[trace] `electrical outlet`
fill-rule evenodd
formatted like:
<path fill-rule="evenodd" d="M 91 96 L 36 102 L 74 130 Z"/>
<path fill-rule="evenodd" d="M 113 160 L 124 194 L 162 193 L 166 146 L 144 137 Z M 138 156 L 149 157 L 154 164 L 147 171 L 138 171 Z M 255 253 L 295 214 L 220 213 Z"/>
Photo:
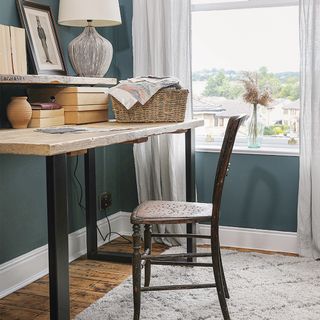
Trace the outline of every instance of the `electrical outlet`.
<path fill-rule="evenodd" d="M 105 210 L 111 206 L 112 204 L 112 196 L 110 192 L 105 192 L 101 194 L 100 193 L 99 199 L 100 211 Z"/>

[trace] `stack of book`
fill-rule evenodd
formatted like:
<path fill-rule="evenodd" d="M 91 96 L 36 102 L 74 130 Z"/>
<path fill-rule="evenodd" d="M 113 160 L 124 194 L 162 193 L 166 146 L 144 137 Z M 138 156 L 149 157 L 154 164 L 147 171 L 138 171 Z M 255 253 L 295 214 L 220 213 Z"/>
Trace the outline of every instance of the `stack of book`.
<path fill-rule="evenodd" d="M 108 121 L 108 95 L 105 88 L 89 87 L 69 87 L 65 88 L 33 88 L 28 90 L 29 99 L 31 102 L 36 101 L 54 101 L 62 106 L 64 110 L 64 114 L 65 124 L 83 124 Z"/>
<path fill-rule="evenodd" d="M 55 103 L 31 103 L 32 111 L 32 117 L 29 123 L 28 127 L 33 128 L 40 128 L 47 127 L 64 125 L 65 121 L 64 114 L 64 109 L 59 104 Z"/>
<path fill-rule="evenodd" d="M 12 74 L 23 75 L 27 74 L 27 63 L 26 40 L 25 29 L 14 27 L 12 26 L 0 25 L 0 74 Z"/>

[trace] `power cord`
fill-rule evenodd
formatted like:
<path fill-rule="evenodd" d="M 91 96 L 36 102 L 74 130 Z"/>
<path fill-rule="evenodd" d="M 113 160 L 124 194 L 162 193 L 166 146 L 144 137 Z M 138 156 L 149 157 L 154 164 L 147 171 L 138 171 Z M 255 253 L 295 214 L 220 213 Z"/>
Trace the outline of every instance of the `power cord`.
<path fill-rule="evenodd" d="M 132 241 L 128 238 L 124 236 L 117 232 L 112 231 L 109 217 L 107 215 L 107 211 L 103 209 L 104 217 L 107 221 L 108 227 L 109 232 L 104 236 L 98 225 L 97 224 L 96 228 L 101 238 L 104 242 L 108 239 L 109 245 L 115 245 L 128 244 L 126 243 L 132 244 Z M 78 205 L 80 208 L 83 214 L 86 214 L 86 207 L 82 204 L 83 198 L 83 188 L 81 183 L 77 176 L 77 172 L 79 163 L 79 156 L 76 156 L 76 162 L 75 167 L 73 171 L 73 176 L 80 191 L 79 194 L 77 191 L 77 199 Z M 112 235 L 116 235 L 125 240 L 127 242 L 112 241 L 114 242 L 110 243 Z"/>

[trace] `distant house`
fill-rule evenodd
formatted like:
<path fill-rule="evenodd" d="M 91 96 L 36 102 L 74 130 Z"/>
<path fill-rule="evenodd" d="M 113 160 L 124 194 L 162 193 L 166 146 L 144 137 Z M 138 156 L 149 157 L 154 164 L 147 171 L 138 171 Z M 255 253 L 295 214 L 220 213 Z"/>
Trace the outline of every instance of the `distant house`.
<path fill-rule="evenodd" d="M 223 135 L 229 118 L 234 115 L 245 114 L 250 115 L 252 111 L 252 106 L 239 99 L 237 100 L 232 100 L 221 97 L 195 97 L 193 100 L 193 110 L 194 118 L 204 120 L 203 134 L 207 136 L 207 141 L 212 141 L 214 137 Z M 294 102 L 284 99 L 277 99 L 268 106 L 266 107 L 261 107 L 261 113 L 265 120 L 266 126 L 272 126 L 278 124 L 288 126 L 293 133 L 297 133 L 299 129 L 300 100 L 294 101 Z M 245 134 L 244 130 L 239 130 L 241 135 L 241 131 Z"/>
<path fill-rule="evenodd" d="M 231 100 L 223 98 L 217 97 L 203 97 L 200 99 L 193 99 L 193 112 L 194 118 L 204 120 L 203 134 L 207 136 L 206 141 L 213 141 L 214 137 L 223 135 L 228 122 L 228 119 L 232 116 L 241 114 L 245 114 L 250 115 L 251 111 L 251 106 L 247 104 L 241 100 Z"/>
<path fill-rule="evenodd" d="M 193 99 L 193 112 L 195 116 L 204 115 L 210 115 L 213 120 L 213 126 L 224 126 L 224 122 L 225 123 L 224 119 L 228 119 L 232 116 L 241 114 L 245 114 L 250 115 L 251 113 L 251 106 L 241 100 L 231 100 L 223 98 L 215 97 L 207 97 L 200 100 Z"/>
<path fill-rule="evenodd" d="M 299 128 L 300 108 L 300 99 L 297 100 L 286 104 L 285 104 L 283 108 L 283 124 L 289 126 L 291 131 L 294 133 L 298 133 L 299 132 Z"/>

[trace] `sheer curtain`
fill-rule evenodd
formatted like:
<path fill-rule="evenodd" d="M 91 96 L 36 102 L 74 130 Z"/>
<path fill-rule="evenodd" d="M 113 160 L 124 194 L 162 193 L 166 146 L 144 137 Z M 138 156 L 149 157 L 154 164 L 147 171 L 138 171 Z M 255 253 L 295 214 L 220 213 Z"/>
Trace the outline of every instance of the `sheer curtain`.
<path fill-rule="evenodd" d="M 320 258 L 320 17 L 320 1 L 316 0 L 300 0 L 300 24 L 301 58 L 301 111 L 300 115 L 301 129 L 300 173 L 298 215 L 298 239 L 300 254 L 308 257 Z"/>
<path fill-rule="evenodd" d="M 190 0 L 133 0 L 133 46 L 134 76 L 148 75 L 165 76 L 174 76 L 179 78 L 182 86 L 190 89 L 191 80 L 190 53 Z M 165 135 L 158 137 L 153 137 L 146 143 L 134 146 L 134 154 L 139 202 L 147 200 L 185 200 L 185 168 L 184 137 L 180 135 Z M 174 233 L 185 231 L 183 226 L 164 225 L 159 227 L 161 233 L 169 232 Z M 174 240 L 162 239 L 162 241 L 170 245 L 181 241 L 178 239 Z M 189 107 L 189 115 L 191 114 Z"/>

